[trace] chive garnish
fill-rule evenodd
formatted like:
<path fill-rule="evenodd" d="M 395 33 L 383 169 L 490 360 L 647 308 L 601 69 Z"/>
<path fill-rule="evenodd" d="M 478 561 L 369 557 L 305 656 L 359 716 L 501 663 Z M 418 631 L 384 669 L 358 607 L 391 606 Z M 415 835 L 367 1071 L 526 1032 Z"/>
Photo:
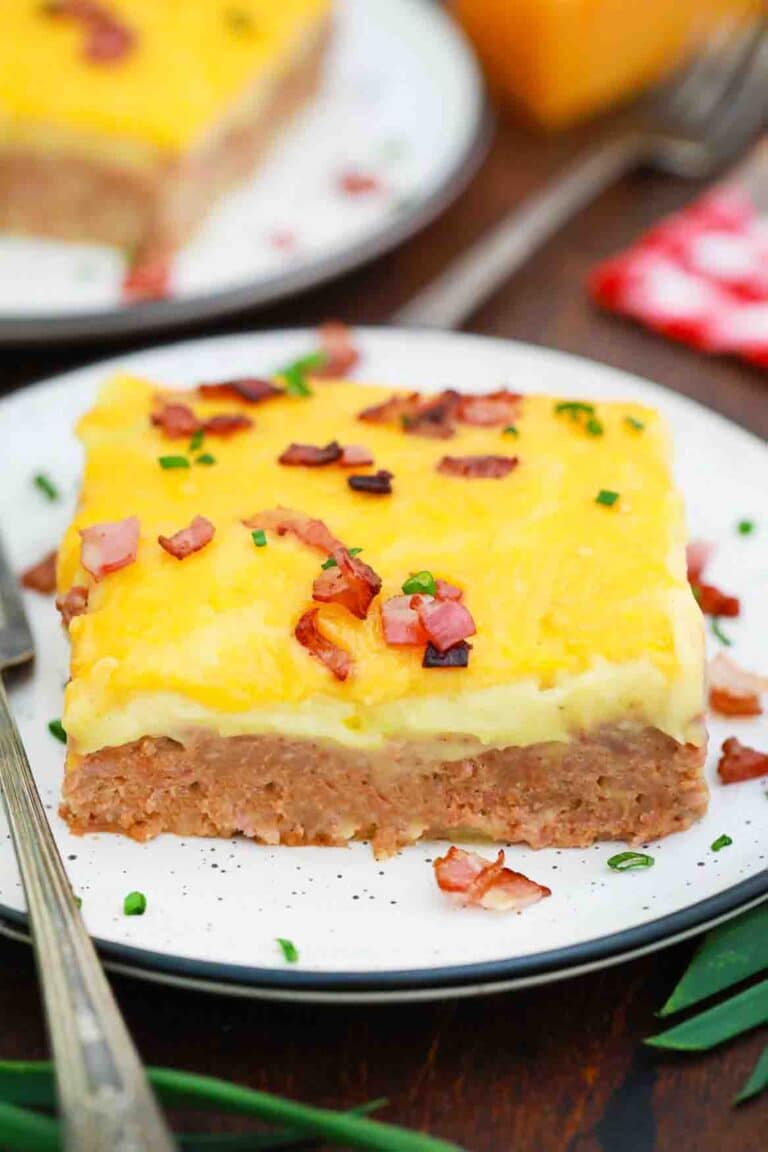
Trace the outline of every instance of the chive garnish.
<path fill-rule="evenodd" d="M 276 941 L 282 951 L 285 961 L 289 963 L 296 963 L 299 959 L 299 953 L 293 942 L 285 938 L 277 938 Z"/>
<path fill-rule="evenodd" d="M 146 897 L 142 892 L 134 891 L 125 896 L 123 904 L 123 911 L 125 916 L 139 916 L 144 914 L 147 906 L 147 901 Z"/>
<path fill-rule="evenodd" d="M 654 865 L 654 858 L 648 854 L 631 851 L 626 851 L 617 854 L 608 859 L 607 863 L 610 868 L 617 871 L 622 871 L 640 868 L 648 868 Z"/>
<path fill-rule="evenodd" d="M 204 453 L 196 457 L 196 463 L 203 465 L 214 465 L 216 462 L 216 458 L 212 454 L 208 453 Z"/>
<path fill-rule="evenodd" d="M 186 457 L 178 455 L 159 456 L 158 463 L 163 470 L 182 469 L 186 469 L 190 467 L 189 461 Z"/>
<path fill-rule="evenodd" d="M 402 588 L 403 593 L 407 595 L 420 594 L 435 596 L 436 592 L 436 584 L 435 579 L 431 572 L 427 570 L 423 570 L 412 574 L 404 581 Z"/>
<path fill-rule="evenodd" d="M 82 900 L 83 899 L 78 896 L 74 896 L 74 900 L 76 905 L 79 911 L 82 907 Z"/>
<path fill-rule="evenodd" d="M 595 498 L 595 503 L 608 507 L 614 506 L 619 499 L 619 493 L 611 490 L 601 489 Z"/>
<path fill-rule="evenodd" d="M 516 426 L 512 425 L 507 425 L 503 430 L 503 434 L 512 436 L 517 437 L 519 436 L 519 432 Z"/>
<path fill-rule="evenodd" d="M 52 719 L 48 724 L 48 730 L 56 739 L 63 743 L 67 743 L 67 735 L 60 719 Z"/>
<path fill-rule="evenodd" d="M 711 617 L 711 626 L 713 634 L 724 646 L 728 647 L 732 646 L 732 642 L 721 629 L 719 617 Z"/>
<path fill-rule="evenodd" d="M 577 419 L 582 415 L 593 416 L 595 411 L 594 405 L 587 403 L 576 401 L 564 401 L 556 404 L 554 409 L 556 414 L 566 414 L 573 420 Z"/>
<path fill-rule="evenodd" d="M 711 845 L 711 850 L 714 852 L 718 852 L 723 848 L 732 845 L 733 841 L 731 837 L 726 834 L 721 834 Z"/>
<path fill-rule="evenodd" d="M 204 440 L 205 432 L 204 428 L 199 428 L 191 437 L 188 450 L 192 453 L 199 451 L 202 446 Z"/>
<path fill-rule="evenodd" d="M 255 529 L 251 534 L 254 545 L 259 548 L 263 547 L 267 545 L 267 540 L 265 531 L 261 529 Z"/>
<path fill-rule="evenodd" d="M 286 394 L 304 398 L 312 395 L 312 391 L 307 381 L 307 377 L 313 369 L 322 368 L 326 361 L 326 355 L 321 351 L 299 358 L 275 374 L 284 380 Z"/>
<path fill-rule="evenodd" d="M 737 528 L 739 535 L 751 535 L 755 529 L 755 524 L 753 521 L 744 519 L 738 522 Z"/>
<path fill-rule="evenodd" d="M 321 568 L 326 570 L 337 566 L 337 561 L 332 556 L 322 563 Z M 357 547 L 348 549 L 349 555 L 353 557 L 361 553 L 364 549 Z"/>
<path fill-rule="evenodd" d="M 592 436 L 602 436 L 604 432 L 603 426 L 599 420 L 596 417 L 592 416 L 587 421 L 585 425 L 585 429 L 588 434 Z"/>
<path fill-rule="evenodd" d="M 643 431 L 645 428 L 645 423 L 633 416 L 625 416 L 625 424 L 632 429 L 636 431 Z"/>
<path fill-rule="evenodd" d="M 35 485 L 49 501 L 53 502 L 59 500 L 59 492 L 57 488 L 50 478 L 42 473 L 34 475 L 33 482 Z"/>

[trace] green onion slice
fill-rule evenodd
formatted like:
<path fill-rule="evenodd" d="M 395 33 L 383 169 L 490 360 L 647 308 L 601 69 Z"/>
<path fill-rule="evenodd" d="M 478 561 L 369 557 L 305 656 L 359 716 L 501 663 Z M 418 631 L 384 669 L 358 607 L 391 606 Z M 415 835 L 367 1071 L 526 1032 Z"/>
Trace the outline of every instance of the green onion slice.
<path fill-rule="evenodd" d="M 625 851 L 610 857 L 607 861 L 608 866 L 612 869 L 618 871 L 622 871 L 643 868 L 649 868 L 653 866 L 655 862 L 653 857 L 647 854 L 633 851 Z"/>

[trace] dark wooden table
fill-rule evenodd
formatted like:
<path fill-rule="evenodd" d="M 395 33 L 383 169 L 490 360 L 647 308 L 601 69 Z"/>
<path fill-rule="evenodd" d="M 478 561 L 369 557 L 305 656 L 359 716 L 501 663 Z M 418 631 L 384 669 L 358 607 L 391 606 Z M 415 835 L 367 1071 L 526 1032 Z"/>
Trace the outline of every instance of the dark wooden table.
<path fill-rule="evenodd" d="M 519 993 L 422 1005 L 350 1008 L 271 1005 L 168 990 L 121 978 L 114 981 L 119 1001 L 146 1060 L 211 1073 L 327 1106 L 343 1106 L 381 1095 L 390 1098 L 387 1119 L 433 1131 L 478 1152 L 765 1152 L 767 1107 L 765 1099 L 735 1111 L 728 1103 L 755 1063 L 765 1039 L 754 1035 L 702 1059 L 662 1056 L 642 1047 L 640 1040 L 654 1030 L 654 1014 L 684 968 L 694 945 L 687 944 L 588 976 Z M 587 302 L 581 285 L 593 262 L 627 243 L 661 215 L 683 204 L 696 189 L 670 179 L 640 174 L 615 187 L 571 225 L 474 319 L 472 330 L 549 345 L 634 371 L 697 399 L 765 437 L 768 433 L 768 378 L 757 371 L 733 362 L 705 359 L 615 319 L 597 314 Z M 579 148 L 589 144 L 594 128 L 543 141 L 507 125 L 501 128 L 484 167 L 468 191 L 446 215 L 401 250 L 325 289 L 270 310 L 198 328 L 196 334 L 311 323 L 335 315 L 359 323 L 380 323 L 470 241 L 520 199 L 536 190 Z M 21 945 L 0 940 L 0 1057 L 37 1058 L 46 1055 L 46 1043 L 31 953 Z M 0 390 L 12 388 L 141 342 L 128 342 L 0 351 Z"/>

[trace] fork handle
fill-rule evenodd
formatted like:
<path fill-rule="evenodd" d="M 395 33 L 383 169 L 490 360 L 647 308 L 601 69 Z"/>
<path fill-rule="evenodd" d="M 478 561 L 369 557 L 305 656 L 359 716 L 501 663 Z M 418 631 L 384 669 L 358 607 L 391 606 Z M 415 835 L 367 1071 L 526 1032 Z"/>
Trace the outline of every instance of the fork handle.
<path fill-rule="evenodd" d="M 595 150 L 580 158 L 553 184 L 507 216 L 449 266 L 447 270 L 393 316 L 393 323 L 413 327 L 458 328 L 526 262 L 532 253 L 608 186 L 638 163 L 642 157 L 642 137 L 627 134 L 611 138 Z"/>
<path fill-rule="evenodd" d="M 25 893 L 54 1059 L 65 1149 L 69 1152 L 172 1152 L 174 1144 L 144 1074 L 142 1066 L 89 937 L 85 929 L 33 779 L 28 760 L 8 704 L 6 693 L 0 676 L 0 784 Z"/>

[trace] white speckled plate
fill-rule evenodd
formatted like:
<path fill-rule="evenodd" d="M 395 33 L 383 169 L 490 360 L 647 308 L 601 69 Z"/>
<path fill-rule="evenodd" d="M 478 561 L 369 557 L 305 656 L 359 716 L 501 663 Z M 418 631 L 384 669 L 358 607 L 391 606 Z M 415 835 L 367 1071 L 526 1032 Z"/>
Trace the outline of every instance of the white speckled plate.
<path fill-rule="evenodd" d="M 508 849 L 509 864 L 552 888 L 553 896 L 517 916 L 451 908 L 435 887 L 430 861 L 445 844 L 415 845 L 388 862 L 377 862 L 363 843 L 347 849 L 262 847 L 245 840 L 215 841 L 162 837 L 144 846 L 107 834 L 73 838 L 56 815 L 64 750 L 47 732 L 47 721 L 59 715 L 68 654 L 51 601 L 29 594 L 28 605 L 39 655 L 34 673 L 11 681 L 12 700 L 38 781 L 88 927 L 112 961 L 171 981 L 194 980 L 212 988 L 255 995 L 364 998 L 465 994 L 565 975 L 659 946 L 735 912 L 768 894 L 768 779 L 723 788 L 714 775 L 715 754 L 725 736 L 736 731 L 745 743 L 768 750 L 768 718 L 712 724 L 711 811 L 695 828 L 648 846 L 657 863 L 647 871 L 615 873 L 605 865 L 616 845 L 600 844 L 586 851 Z M 724 625 L 733 642 L 733 655 L 746 666 L 766 673 L 765 635 L 768 624 L 768 452 L 762 443 L 722 418 L 661 388 L 596 364 L 526 346 L 460 335 L 364 329 L 358 335 L 364 355 L 361 376 L 394 386 L 485 390 L 502 385 L 575 397 L 634 398 L 661 407 L 675 430 L 680 480 L 687 496 L 692 533 L 719 542 L 711 579 L 742 596 L 742 618 Z M 71 373 L 0 400 L 0 521 L 13 561 L 21 569 L 54 545 L 72 510 L 78 486 L 80 451 L 70 429 L 103 377 L 118 366 L 180 386 L 200 379 L 263 373 L 313 346 L 312 332 L 229 337 L 172 345 Z M 0 824 L 0 913 L 19 923 L 25 910 L 10 842 Z M 40 468 L 50 474 L 65 495 L 62 503 L 47 503 L 31 482 Z M 149 908 L 143 918 L 124 918 L 121 899 L 132 888 L 145 891 Z M 290 937 L 301 951 L 298 965 L 284 964 L 275 937 Z M 734 527 L 742 517 L 756 521 L 756 532 L 742 537 Z M 709 845 L 725 832 L 734 844 L 714 854 Z"/>
<path fill-rule="evenodd" d="M 395 246 L 441 212 L 471 178 L 484 152 L 488 121 L 481 75 L 466 41 L 439 5 L 422 0 L 337 0 L 335 34 L 319 98 L 289 126 L 251 180 L 221 201 L 192 242 L 177 254 L 172 266 L 169 295 L 163 300 L 128 305 L 121 292 L 127 264 L 124 252 L 103 246 L 65 243 L 0 234 L 0 344 L 110 335 L 190 322 L 289 296 L 344 272 Z M 344 192 L 344 175 L 350 172 L 374 178 L 371 190 L 353 195 Z"/>

